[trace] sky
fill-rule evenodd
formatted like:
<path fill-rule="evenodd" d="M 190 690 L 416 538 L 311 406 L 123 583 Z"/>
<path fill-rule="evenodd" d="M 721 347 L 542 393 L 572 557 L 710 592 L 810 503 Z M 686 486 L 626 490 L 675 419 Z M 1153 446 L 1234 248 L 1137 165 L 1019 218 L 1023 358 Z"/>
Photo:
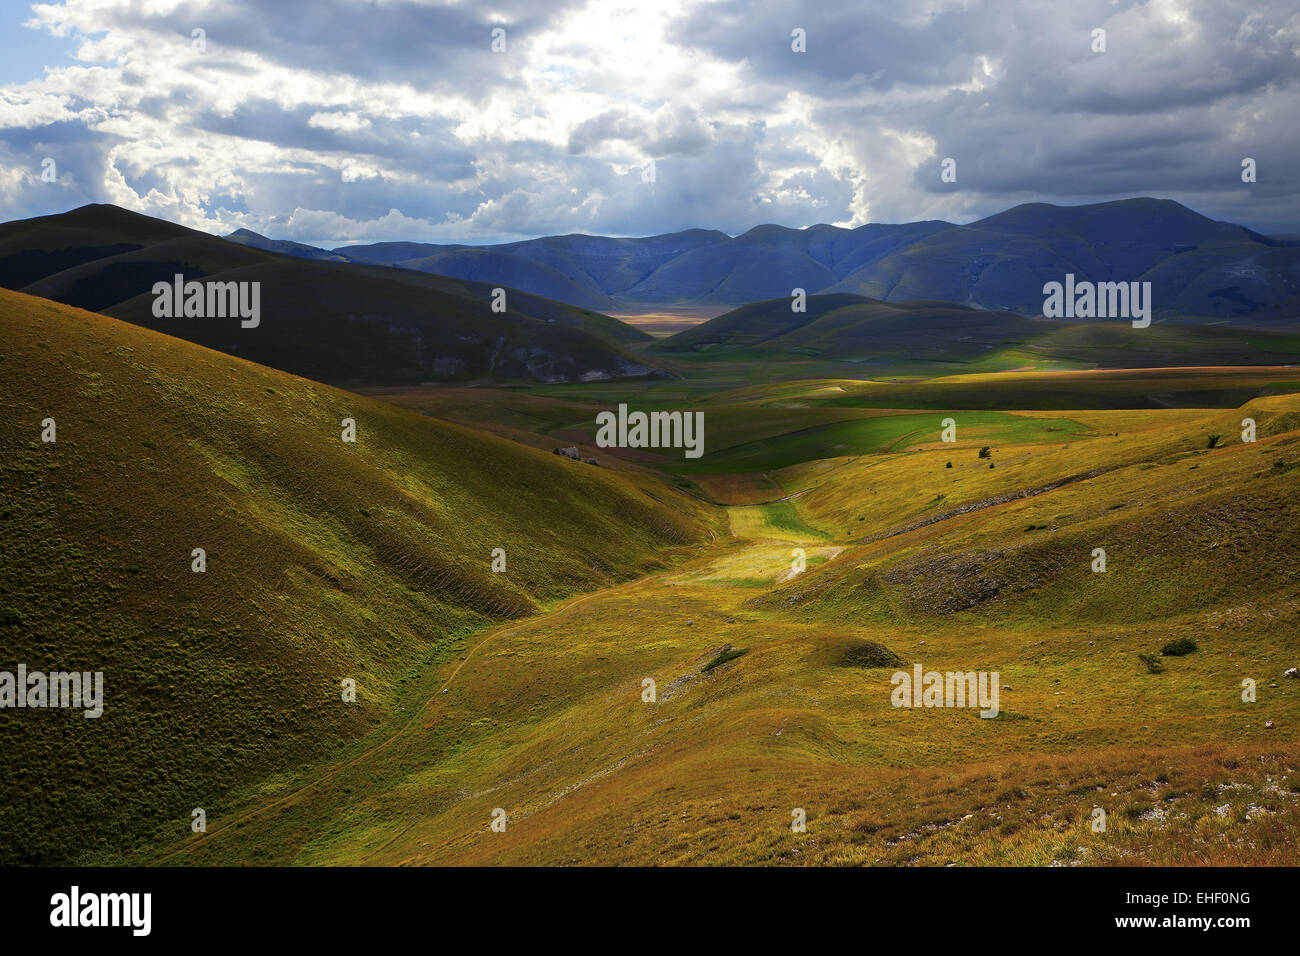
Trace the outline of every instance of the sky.
<path fill-rule="evenodd" d="M 0 0 L 0 220 L 27 218 L 103 201 L 221 235 L 239 228 L 322 246 L 390 240 L 485 243 L 565 233 L 641 236 L 699 227 L 737 234 L 764 222 L 796 227 L 942 219 L 963 224 L 1027 201 L 1078 204 L 1146 195 L 1177 200 L 1203 214 L 1270 233 L 1300 233 L 1300 4 L 1292 0 L 1002 0 L 809 0 L 606 0 L 274 0 L 70 0 L 38 4 Z M 1246 158 L 1254 160 L 1255 183 L 1241 181 Z"/>

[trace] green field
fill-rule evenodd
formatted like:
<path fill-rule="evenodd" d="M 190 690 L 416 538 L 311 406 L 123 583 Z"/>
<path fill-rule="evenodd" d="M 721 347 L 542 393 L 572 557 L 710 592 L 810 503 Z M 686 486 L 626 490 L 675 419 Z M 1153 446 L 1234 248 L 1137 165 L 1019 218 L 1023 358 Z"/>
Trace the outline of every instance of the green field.
<path fill-rule="evenodd" d="M 877 416 L 790 432 L 768 439 L 731 445 L 718 452 L 708 453 L 697 462 L 667 466 L 681 474 L 708 474 L 770 471 L 809 461 L 903 450 L 918 444 L 938 441 L 945 416 L 929 413 L 911 413 Z M 1085 426 L 1066 418 L 1031 418 L 996 412 L 976 411 L 957 413 L 954 418 L 963 441 L 980 440 L 1005 444 L 1039 441 L 1052 437 L 1065 438 L 1087 431 Z"/>

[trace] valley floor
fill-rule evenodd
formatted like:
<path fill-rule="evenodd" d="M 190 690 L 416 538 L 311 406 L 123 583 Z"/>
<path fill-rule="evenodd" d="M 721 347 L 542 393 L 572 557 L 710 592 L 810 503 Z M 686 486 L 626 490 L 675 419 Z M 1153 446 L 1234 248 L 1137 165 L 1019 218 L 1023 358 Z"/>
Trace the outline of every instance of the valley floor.
<path fill-rule="evenodd" d="M 729 507 L 731 532 L 674 569 L 565 601 L 545 613 L 492 629 L 431 675 L 425 700 L 362 753 L 252 798 L 246 810 L 154 858 L 164 863 L 429 864 L 1296 864 L 1300 824 L 1299 682 L 1282 677 L 1300 611 L 1297 600 L 1150 621 L 1142 626 L 936 618 L 906 625 L 807 613 L 797 578 L 813 581 L 839 563 L 870 560 L 852 539 L 808 525 L 788 503 Z M 892 666 L 873 666 L 861 653 L 877 644 L 928 670 L 997 670 L 1002 686 L 999 718 L 982 720 L 973 709 L 901 709 L 890 704 Z M 1148 673 L 1136 656 L 1194 629 L 1201 637 L 1197 654 L 1166 658 L 1163 673 Z M 967 512 L 927 527 L 930 538 L 981 518 Z M 1260 704 L 1237 700 L 1242 675 L 1258 677 Z M 793 574 L 795 548 L 803 551 L 807 570 Z M 504 833 L 490 826 L 499 807 L 506 814 Z M 643 701 L 645 679 L 654 680 L 655 702 Z M 1020 507 L 992 502 L 981 512 Z M 791 829 L 802 812 L 807 830 Z"/>

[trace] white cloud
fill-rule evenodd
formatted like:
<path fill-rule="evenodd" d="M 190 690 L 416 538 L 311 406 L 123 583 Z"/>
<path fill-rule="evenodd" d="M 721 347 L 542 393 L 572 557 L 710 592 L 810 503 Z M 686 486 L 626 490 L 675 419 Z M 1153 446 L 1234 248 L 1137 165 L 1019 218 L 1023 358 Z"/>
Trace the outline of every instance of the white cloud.
<path fill-rule="evenodd" d="M 309 126 L 328 130 L 353 132 L 369 128 L 371 124 L 369 119 L 349 110 L 348 112 L 321 112 L 313 113 L 307 122 Z"/>

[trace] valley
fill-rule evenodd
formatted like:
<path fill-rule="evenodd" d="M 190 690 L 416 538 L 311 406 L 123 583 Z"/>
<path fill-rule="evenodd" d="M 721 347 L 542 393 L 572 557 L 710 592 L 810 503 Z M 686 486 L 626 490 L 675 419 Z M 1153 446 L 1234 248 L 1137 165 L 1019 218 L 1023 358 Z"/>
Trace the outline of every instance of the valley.
<path fill-rule="evenodd" d="M 7 864 L 280 865 L 670 864 L 921 865 L 1295 864 L 1300 822 L 1297 542 L 1300 538 L 1300 337 L 1286 320 L 1161 313 L 1152 324 L 1063 321 L 953 300 L 877 298 L 842 289 L 727 308 L 719 295 L 677 297 L 670 279 L 712 262 L 736 291 L 764 270 L 745 243 L 767 244 L 788 262 L 785 232 L 540 243 L 553 254 L 591 254 L 605 283 L 643 284 L 653 263 L 661 299 L 613 316 L 494 283 L 500 252 L 463 247 L 412 260 L 410 243 L 369 248 L 366 261 L 244 235 L 228 242 L 110 206 L 0 226 L 0 426 L 4 436 L 0 633 L 13 670 L 104 675 L 93 721 L 60 707 L 0 723 L 0 791 L 33 796 L 0 804 L 0 852 Z M 924 224 L 854 234 L 812 228 L 796 238 L 847 276 L 879 251 L 882 265 L 991 229 Z M 265 296 L 223 316 L 156 316 L 148 289 L 181 276 Z M 897 706 L 894 675 L 966 675 L 997 707 Z M 1218 243 L 1267 245 L 1284 265 L 1292 247 L 1158 208 Z M 1071 213 L 1100 246 L 1134 206 Z M 1043 229 L 1043 211 L 1017 207 L 998 228 Z M 1125 253 L 1169 264 L 1160 236 Z M 446 262 L 485 272 L 456 278 L 431 273 Z"/>
<path fill-rule="evenodd" d="M 1177 412 L 1141 417 L 1128 413 L 1080 414 L 1105 476 L 1018 501 L 999 502 L 973 446 L 795 468 L 777 475 L 785 500 L 727 508 L 728 529 L 671 569 L 578 597 L 542 614 L 496 628 L 437 668 L 417 709 L 366 752 L 265 791 L 228 824 L 176 844 L 160 862 L 210 865 L 254 860 L 308 864 L 918 864 L 1291 863 L 1300 808 L 1295 749 L 1300 693 L 1283 674 L 1300 608 L 1278 562 L 1293 539 L 1296 517 L 1287 482 L 1272 464 L 1298 437 L 1289 431 L 1250 446 L 1191 450 L 1189 439 L 1226 416 Z M 975 712 L 898 710 L 889 703 L 894 658 L 928 667 L 997 670 L 1004 684 L 1000 717 L 982 721 Z M 995 453 L 1016 482 L 1059 471 L 1067 457 L 1060 444 L 1033 441 Z M 1275 521 L 1247 546 L 1221 517 L 1224 496 L 1240 480 Z M 940 518 L 918 530 L 898 499 L 917 501 L 936 487 L 973 508 L 945 518 L 935 502 L 915 513 Z M 1199 650 L 1151 674 L 1138 656 L 1192 634 Z M 973 597 L 967 577 L 991 568 L 1021 575 Z M 1088 571 L 1089 543 L 1108 543 L 1113 563 L 1104 576 Z M 1253 554 L 1236 575 L 1213 563 L 1216 549 Z M 1156 516 L 1156 506 L 1203 512 L 1197 528 Z M 1254 408 L 1263 422 L 1298 408 L 1290 398 Z M 1241 677 L 1259 674 L 1260 703 L 1239 700 Z M 807 552 L 807 570 L 790 575 L 795 547 Z M 1105 833 L 1090 829 L 1095 806 L 1108 813 Z M 807 832 L 791 832 L 791 812 L 805 810 Z M 1261 592 L 1253 573 L 1266 568 L 1277 578 Z M 497 807 L 507 814 L 504 833 L 489 828 Z M 1125 442 L 1105 441 L 1105 428 L 1133 433 Z M 644 702 L 644 679 L 655 680 L 656 700 Z M 951 455 L 961 463 L 952 476 L 939 460 Z M 1203 474 L 1187 488 L 1187 468 Z"/>
<path fill-rule="evenodd" d="M 770 381 L 740 365 L 680 379 L 516 387 L 392 386 L 361 397 L 44 299 L 1 291 L 5 441 L 4 646 L 29 666 L 103 671 L 103 715 L 44 711 L 22 729 L 3 723 L 6 793 L 53 772 L 58 784 L 0 814 L 10 862 L 218 864 L 1294 864 L 1300 815 L 1300 682 L 1283 673 L 1296 665 L 1300 381 L 1293 367 L 1167 368 Z M 703 415 L 706 453 L 697 461 L 644 449 L 594 449 L 597 412 L 624 403 Z M 891 674 L 921 667 L 999 674 L 1000 713 L 893 707 Z M 549 453 L 573 441 L 600 458 L 596 467 Z M 44 417 L 58 419 L 57 443 L 39 441 Z M 357 443 L 339 441 L 341 418 L 357 421 Z M 192 547 L 207 547 L 207 572 L 192 573 Z M 356 703 L 339 698 L 340 679 L 355 680 Z M 1257 441 L 1240 440 L 1244 417 L 1257 422 Z M 192 809 L 205 810 L 206 831 L 190 830 Z M 494 548 L 507 555 L 504 574 L 491 569 Z"/>

